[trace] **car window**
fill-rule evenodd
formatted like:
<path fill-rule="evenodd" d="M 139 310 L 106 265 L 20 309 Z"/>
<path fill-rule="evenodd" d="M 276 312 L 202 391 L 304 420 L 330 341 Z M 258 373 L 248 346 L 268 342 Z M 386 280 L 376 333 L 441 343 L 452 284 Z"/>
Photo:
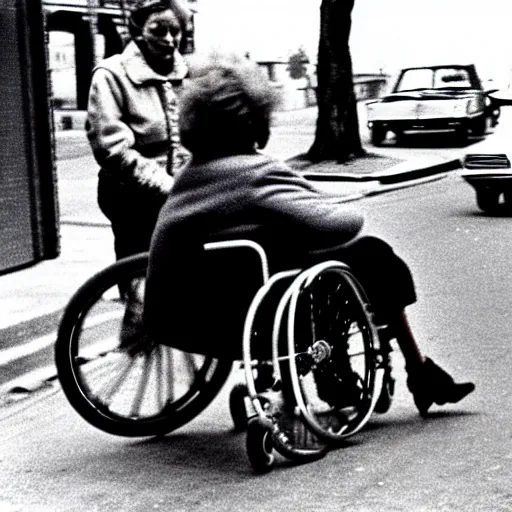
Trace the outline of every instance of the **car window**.
<path fill-rule="evenodd" d="M 448 87 L 453 88 L 470 88 L 471 86 L 469 75 L 467 71 L 463 69 L 444 68 L 435 71 L 434 88 L 444 88 Z"/>
<path fill-rule="evenodd" d="M 462 88 L 471 88 L 471 83 L 469 74 L 466 69 L 458 68 L 451 68 L 447 67 L 434 69 L 426 68 L 407 69 L 402 74 L 395 88 L 395 92 L 401 92 L 422 89 Z"/>
<path fill-rule="evenodd" d="M 404 71 L 400 78 L 395 90 L 398 92 L 408 91 L 417 89 L 428 88 L 433 88 L 433 71 L 430 69 L 410 69 Z"/>

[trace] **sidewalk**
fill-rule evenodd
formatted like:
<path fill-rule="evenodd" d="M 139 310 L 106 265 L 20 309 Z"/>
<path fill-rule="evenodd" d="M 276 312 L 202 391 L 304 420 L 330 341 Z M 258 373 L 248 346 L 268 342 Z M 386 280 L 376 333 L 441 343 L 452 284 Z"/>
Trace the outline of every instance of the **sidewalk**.
<path fill-rule="evenodd" d="M 267 151 L 288 161 L 290 165 L 312 181 L 321 182 L 326 181 L 331 183 L 344 182 L 344 188 L 337 187 L 336 193 L 344 195 L 364 195 L 368 192 L 372 192 L 380 185 L 396 184 L 410 180 L 424 178 L 446 172 L 459 167 L 459 152 L 455 150 L 456 157 L 443 158 L 436 156 L 427 155 L 422 157 L 404 159 L 404 152 L 397 153 L 394 147 L 373 147 L 369 141 L 369 132 L 366 126 L 366 109 L 365 104 L 361 102 L 358 106 L 358 115 L 360 126 L 360 133 L 364 149 L 367 153 L 366 157 L 356 159 L 342 164 L 332 161 L 313 164 L 295 158 L 311 145 L 314 139 L 317 111 L 316 107 L 295 111 L 276 112 L 273 122 L 272 134 Z M 280 133 L 288 133 L 290 124 L 302 134 L 306 133 L 310 135 L 309 144 L 304 145 L 304 141 L 298 146 L 290 151 L 279 154 L 279 148 L 275 145 Z M 290 136 L 290 143 L 294 139 Z"/>
<path fill-rule="evenodd" d="M 91 156 L 83 132 L 65 131 L 57 133 L 59 190 L 61 219 L 61 254 L 57 259 L 43 262 L 29 268 L 0 277 L 0 330 L 46 315 L 61 311 L 77 288 L 91 275 L 114 261 L 112 236 L 108 223 L 97 208 L 90 208 L 90 202 L 95 196 L 97 166 Z M 369 156 L 341 165 L 330 162 L 305 167 L 302 161 L 302 171 L 309 179 L 318 181 L 318 186 L 341 196 L 341 201 L 349 201 L 409 184 L 407 180 L 423 178 L 458 167 L 458 160 L 421 159 L 405 161 L 368 147 Z M 280 158 L 287 159 L 298 155 L 307 145 L 290 132 L 290 126 L 309 137 L 313 137 L 316 109 L 311 109 L 279 113 L 273 127 L 273 137 L 266 151 Z M 86 193 L 91 198 L 88 205 L 79 203 Z M 70 159 L 72 146 L 78 157 Z M 75 196 L 79 179 L 80 197 Z"/>

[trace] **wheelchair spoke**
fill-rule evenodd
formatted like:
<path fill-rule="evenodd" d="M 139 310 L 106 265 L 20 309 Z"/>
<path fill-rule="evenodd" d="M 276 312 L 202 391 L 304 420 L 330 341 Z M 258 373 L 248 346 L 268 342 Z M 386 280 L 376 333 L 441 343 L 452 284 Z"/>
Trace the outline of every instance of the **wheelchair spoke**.
<path fill-rule="evenodd" d="M 135 366 L 135 362 L 134 358 L 124 356 L 118 360 L 114 368 L 104 368 L 107 370 L 105 375 L 106 381 L 98 390 L 95 394 L 97 400 L 99 400 L 104 405 L 109 406 L 114 396 L 121 388 L 123 384 L 127 379 L 130 373 Z M 112 376 L 114 374 L 114 380 L 109 380 Z"/>
<path fill-rule="evenodd" d="M 345 312 L 349 309 L 349 302 L 346 296 L 346 288 L 335 282 L 329 284 L 322 280 L 321 287 L 319 284 L 313 292 L 310 301 L 312 305 L 312 324 L 314 331 L 316 340 L 323 339 L 330 341 L 334 339 L 344 339 L 348 330 L 348 319 Z"/>
<path fill-rule="evenodd" d="M 162 346 L 161 349 L 162 349 L 164 366 L 165 374 L 165 378 L 167 382 L 167 392 L 168 402 L 173 402 L 175 399 L 175 389 L 173 373 L 173 352 L 171 348 Z"/>
<path fill-rule="evenodd" d="M 188 373 L 189 381 L 193 388 L 197 388 L 201 386 L 205 383 L 207 376 L 201 371 L 203 366 L 197 364 L 197 356 L 192 354 L 184 353 L 184 357 L 186 366 L 186 369 Z"/>
<path fill-rule="evenodd" d="M 164 390 L 166 386 L 164 371 L 165 364 L 164 363 L 165 352 L 163 347 L 159 345 L 155 348 L 156 374 L 156 402 L 160 409 L 164 407 L 166 402 L 165 397 Z"/>
<path fill-rule="evenodd" d="M 184 357 L 186 365 L 188 371 L 191 376 L 195 376 L 198 372 L 198 369 L 195 362 L 194 356 L 191 354 L 184 354 Z"/>
<path fill-rule="evenodd" d="M 134 398 L 132 403 L 131 416 L 134 417 L 139 417 L 140 415 L 141 409 L 145 394 L 149 384 L 151 371 L 153 364 L 154 355 L 154 351 L 151 351 L 144 359 L 142 373 L 139 377 L 139 384 L 136 390 Z"/>
<path fill-rule="evenodd" d="M 173 365 L 174 358 L 173 355 L 173 351 L 171 347 L 161 345 L 158 347 L 157 370 L 157 376 L 158 380 L 157 387 L 157 403 L 160 407 L 162 409 L 175 400 L 175 377 Z"/>

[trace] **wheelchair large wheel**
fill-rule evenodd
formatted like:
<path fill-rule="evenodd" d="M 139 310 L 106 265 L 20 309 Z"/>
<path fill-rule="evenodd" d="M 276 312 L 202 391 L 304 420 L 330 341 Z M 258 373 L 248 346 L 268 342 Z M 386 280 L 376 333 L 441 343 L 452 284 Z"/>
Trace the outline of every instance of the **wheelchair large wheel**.
<path fill-rule="evenodd" d="M 244 326 L 243 347 L 244 365 L 248 393 L 254 408 L 254 416 L 249 419 L 247 434 L 247 446 L 249 458 L 254 468 L 260 472 L 271 467 L 270 456 L 272 448 L 288 459 L 302 463 L 318 460 L 328 452 L 324 443 L 318 443 L 303 426 L 300 417 L 294 416 L 295 402 L 293 394 L 275 389 L 278 384 L 276 380 L 280 381 L 279 363 L 274 347 L 277 343 L 283 312 L 278 306 L 282 301 L 283 292 L 288 297 L 288 287 L 300 270 L 291 270 L 274 274 L 267 283 L 259 289 L 249 307 Z M 272 311 L 277 307 L 273 322 L 271 316 L 267 319 L 268 325 L 262 340 L 269 344 L 265 353 L 272 357 L 272 366 L 265 364 L 258 371 L 258 380 L 254 378 L 253 366 L 252 337 L 255 330 L 255 320 L 259 309 L 272 292 L 277 290 L 276 301 L 272 303 Z M 270 432 L 272 444 L 268 439 L 268 432 Z M 262 347 L 257 351 L 262 353 Z M 261 376 L 261 370 L 265 370 Z"/>
<path fill-rule="evenodd" d="M 308 427 L 322 440 L 329 443 L 340 441 L 361 429 L 368 420 L 376 404 L 376 375 L 378 363 L 378 339 L 367 300 L 361 287 L 346 265 L 338 262 L 327 262 L 315 266 L 301 274 L 292 285 L 287 322 L 288 351 L 284 358 L 288 360 L 288 370 L 283 377 L 283 381 L 290 379 L 297 404 Z"/>
<path fill-rule="evenodd" d="M 63 390 L 72 407 L 88 422 L 102 431 L 116 435 L 133 437 L 163 435 L 176 429 L 190 421 L 209 405 L 218 393 L 230 374 L 232 361 L 222 361 L 209 357 L 187 353 L 156 343 L 146 335 L 140 322 L 136 336 L 126 337 L 128 307 L 139 306 L 141 312 L 146 272 L 148 261 L 146 253 L 118 261 L 92 277 L 72 297 L 62 318 L 55 347 L 55 359 L 58 375 Z M 135 297 L 127 301 L 121 297 L 119 289 L 129 289 Z"/>

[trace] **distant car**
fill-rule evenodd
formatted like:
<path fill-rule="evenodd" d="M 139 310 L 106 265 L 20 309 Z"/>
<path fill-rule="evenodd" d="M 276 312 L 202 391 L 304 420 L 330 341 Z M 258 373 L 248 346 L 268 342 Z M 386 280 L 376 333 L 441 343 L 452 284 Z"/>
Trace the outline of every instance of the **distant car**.
<path fill-rule="evenodd" d="M 509 150 L 510 146 L 509 137 L 509 129 L 505 126 L 496 131 L 491 142 L 479 147 L 480 153 L 466 153 L 462 159 L 462 166 L 461 175 L 468 184 L 472 186 L 476 193 L 476 201 L 478 206 L 482 211 L 493 214 L 498 213 L 512 214 L 512 154 Z M 489 93 L 489 97 L 494 107 L 499 108 L 512 105 L 512 89 L 496 90 Z M 493 152 L 482 152 L 486 149 Z"/>
<path fill-rule="evenodd" d="M 512 213 L 512 171 L 510 159 L 506 153 L 479 153 L 475 154 L 468 154 L 463 158 L 461 175 L 465 180 L 469 184 L 474 188 L 476 195 L 476 201 L 479 208 L 483 211 L 489 213 L 494 213 L 503 212 Z"/>
<path fill-rule="evenodd" d="M 488 118 L 494 126 L 499 116 L 499 108 L 493 104 L 483 87 L 474 65 L 453 64 L 449 65 L 405 68 L 399 74 L 390 94 L 367 104 L 368 126 L 370 130 L 372 144 L 378 146 L 385 140 L 388 131 L 393 131 L 398 138 L 408 131 L 453 131 L 464 141 L 470 132 L 476 135 L 482 135 L 486 133 Z"/>

